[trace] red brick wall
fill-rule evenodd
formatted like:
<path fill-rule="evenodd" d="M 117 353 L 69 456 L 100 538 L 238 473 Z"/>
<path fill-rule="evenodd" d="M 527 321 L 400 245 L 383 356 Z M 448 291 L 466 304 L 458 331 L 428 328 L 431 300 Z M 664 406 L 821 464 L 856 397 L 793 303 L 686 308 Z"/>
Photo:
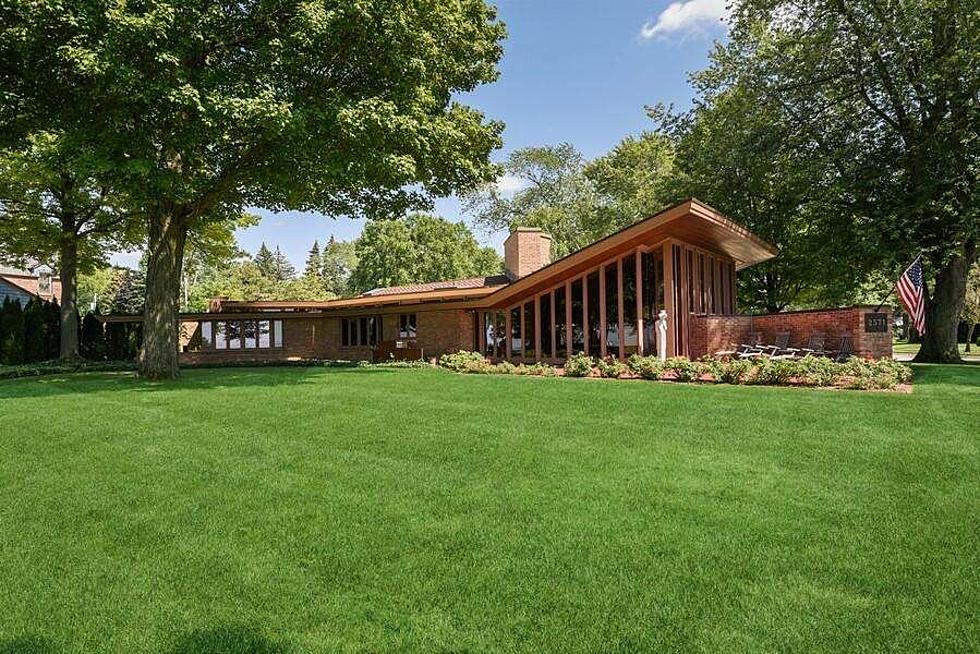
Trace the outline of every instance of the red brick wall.
<path fill-rule="evenodd" d="M 689 325 L 689 338 L 691 358 L 697 358 L 705 354 L 734 349 L 737 345 L 748 341 L 752 323 L 752 316 L 732 315 L 728 316 L 714 315 L 691 315 Z"/>
<path fill-rule="evenodd" d="M 789 332 L 791 347 L 806 347 L 812 334 L 821 333 L 825 335 L 825 348 L 836 349 L 842 335 L 851 335 L 854 351 L 857 356 L 875 358 L 890 358 L 892 354 L 892 332 L 866 333 L 864 329 L 864 314 L 874 312 L 875 307 L 865 306 L 847 307 L 849 308 L 791 312 L 754 316 L 692 316 L 690 323 L 690 357 L 695 358 L 717 351 L 731 349 L 737 344 L 749 342 L 755 333 L 761 334 L 763 343 L 773 343 L 777 334 Z M 887 323 L 891 326 L 891 309 L 883 306 L 879 312 L 887 314 Z"/>

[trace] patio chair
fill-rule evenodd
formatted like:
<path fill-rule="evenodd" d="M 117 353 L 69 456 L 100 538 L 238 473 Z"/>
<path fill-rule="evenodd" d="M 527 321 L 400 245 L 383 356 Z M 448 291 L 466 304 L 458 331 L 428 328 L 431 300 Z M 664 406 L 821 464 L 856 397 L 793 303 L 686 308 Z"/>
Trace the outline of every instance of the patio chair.
<path fill-rule="evenodd" d="M 836 362 L 842 362 L 847 360 L 853 353 L 853 345 L 851 335 L 845 335 L 841 337 L 837 350 L 829 350 L 825 355 L 831 358 Z"/>
<path fill-rule="evenodd" d="M 754 333 L 750 335 L 751 344 L 738 344 L 735 349 L 716 351 L 713 356 L 720 358 L 729 358 L 731 357 L 744 358 L 743 355 L 751 353 L 758 352 L 762 341 L 762 333 Z"/>
<path fill-rule="evenodd" d="M 790 336 L 789 332 L 784 332 L 776 335 L 774 344 L 770 345 L 759 345 L 755 351 L 749 352 L 739 358 L 752 359 L 764 356 L 771 358 L 788 358 L 786 353 Z"/>
<path fill-rule="evenodd" d="M 798 348 L 787 348 L 786 351 L 794 359 L 799 359 L 808 356 L 822 356 L 826 354 L 824 349 L 825 343 L 825 335 L 822 333 L 815 333 L 810 336 L 806 347 Z"/>

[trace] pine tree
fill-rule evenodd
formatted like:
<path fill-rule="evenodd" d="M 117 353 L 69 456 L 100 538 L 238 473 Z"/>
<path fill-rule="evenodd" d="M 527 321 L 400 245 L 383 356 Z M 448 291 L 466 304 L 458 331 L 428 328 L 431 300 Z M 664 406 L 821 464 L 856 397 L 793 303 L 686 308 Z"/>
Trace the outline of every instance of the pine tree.
<path fill-rule="evenodd" d="M 320 251 L 318 240 L 315 240 L 313 245 L 309 252 L 304 273 L 305 277 L 319 281 L 323 279 L 323 262 Z"/>
<path fill-rule="evenodd" d="M 99 361 L 105 359 L 105 336 L 102 323 L 96 318 L 94 313 L 88 311 L 82 321 L 82 333 L 80 345 L 80 352 L 84 358 L 95 361 Z"/>
<path fill-rule="evenodd" d="M 273 279 L 278 282 L 286 282 L 296 277 L 296 271 L 294 267 L 283 254 L 277 245 L 273 259 L 274 263 L 273 272 Z"/>
<path fill-rule="evenodd" d="M 46 358 L 44 308 L 44 302 L 39 299 L 30 299 L 24 311 L 24 335 L 23 358 L 26 363 L 41 361 Z"/>
<path fill-rule="evenodd" d="M 61 324 L 60 307 L 57 301 L 45 302 L 43 308 L 43 313 L 45 337 L 45 351 L 44 360 L 51 360 L 59 358 L 60 354 L 61 338 Z M 80 326 L 80 321 L 75 320 L 75 324 Z"/>
<path fill-rule="evenodd" d="M 20 302 L 10 301 L 8 297 L 5 303 L 0 330 L 0 350 L 2 354 L 0 361 L 6 365 L 17 365 L 24 362 L 24 320 L 23 309 Z"/>
<path fill-rule="evenodd" d="M 271 279 L 275 278 L 275 266 L 274 255 L 268 248 L 263 241 L 253 260 L 263 275 L 264 276 Z"/>
<path fill-rule="evenodd" d="M 132 270 L 126 269 L 112 305 L 112 313 L 137 314 L 142 314 L 144 309 L 146 284 L 145 269 Z"/>

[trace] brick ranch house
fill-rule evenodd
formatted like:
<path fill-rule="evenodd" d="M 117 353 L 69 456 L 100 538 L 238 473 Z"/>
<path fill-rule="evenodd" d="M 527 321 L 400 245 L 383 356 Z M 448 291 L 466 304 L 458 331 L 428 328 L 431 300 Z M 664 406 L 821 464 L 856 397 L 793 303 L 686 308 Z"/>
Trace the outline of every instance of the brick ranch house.
<path fill-rule="evenodd" d="M 864 307 L 750 316 L 737 314 L 736 277 L 739 270 L 774 257 L 776 249 L 704 203 L 691 198 L 554 262 L 550 261 L 551 237 L 538 229 L 518 228 L 504 242 L 505 275 L 375 289 L 358 297 L 321 302 L 239 302 L 215 300 L 207 313 L 181 315 L 181 362 L 198 363 L 315 359 L 336 360 L 372 360 L 429 358 L 460 350 L 476 350 L 493 359 L 560 362 L 572 353 L 620 357 L 656 353 L 654 321 L 662 308 L 668 314 L 667 353 L 694 358 L 758 338 L 771 344 L 778 333 L 789 333 L 790 345 L 805 347 L 813 334 L 823 333 L 830 348 L 843 336 L 851 336 L 855 355 L 878 358 L 891 356 L 890 315 Z M 139 317 L 108 316 L 107 321 L 131 321 Z"/>

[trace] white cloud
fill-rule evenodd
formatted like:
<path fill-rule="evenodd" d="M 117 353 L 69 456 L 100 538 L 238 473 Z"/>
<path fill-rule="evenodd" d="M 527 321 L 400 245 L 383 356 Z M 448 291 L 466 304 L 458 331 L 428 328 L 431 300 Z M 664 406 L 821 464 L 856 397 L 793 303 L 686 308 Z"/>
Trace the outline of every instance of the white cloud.
<path fill-rule="evenodd" d="M 512 175 L 506 174 L 497 179 L 496 185 L 497 191 L 503 195 L 511 195 L 528 187 L 528 182 L 522 178 Z"/>
<path fill-rule="evenodd" d="M 648 40 L 668 34 L 682 34 L 701 33 L 714 26 L 718 26 L 728 15 L 726 4 L 732 0 L 682 0 L 670 4 L 666 9 L 662 11 L 654 22 L 648 22 L 643 25 L 640 34 L 641 38 Z"/>

